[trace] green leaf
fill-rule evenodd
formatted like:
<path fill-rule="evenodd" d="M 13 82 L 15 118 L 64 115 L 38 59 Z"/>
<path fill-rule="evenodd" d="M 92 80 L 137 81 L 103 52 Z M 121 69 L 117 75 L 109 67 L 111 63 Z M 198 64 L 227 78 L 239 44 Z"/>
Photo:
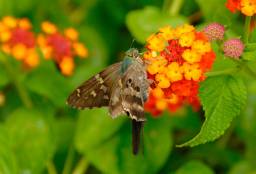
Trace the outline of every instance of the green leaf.
<path fill-rule="evenodd" d="M 82 110 L 80 114 L 79 115 L 77 128 L 75 136 L 75 143 L 76 147 L 80 152 L 85 153 L 89 151 L 99 145 L 105 141 L 117 131 L 123 123 L 124 119 L 120 118 L 116 119 L 112 119 L 110 115 L 108 113 L 106 109 L 93 109 L 91 110 L 87 109 L 83 111 Z"/>
<path fill-rule="evenodd" d="M 215 140 L 216 138 L 220 137 L 229 126 L 234 117 L 239 115 L 246 102 L 247 94 L 247 90 L 245 85 L 243 81 L 239 77 L 228 75 L 224 76 L 218 76 L 210 78 L 203 82 L 201 84 L 199 96 L 205 112 L 205 121 L 201 128 L 200 132 L 191 140 L 181 145 L 177 145 L 180 147 L 185 146 L 194 146 Z"/>
<path fill-rule="evenodd" d="M 256 166 L 249 163 L 250 162 L 243 160 L 245 161 L 241 161 L 234 165 L 229 172 L 229 174 L 255 174 L 256 170 L 255 167 Z"/>
<path fill-rule="evenodd" d="M 254 51 L 256 48 L 256 43 L 247 43 L 245 46 L 245 51 Z"/>
<path fill-rule="evenodd" d="M 128 13 L 126 19 L 126 24 L 129 30 L 133 36 L 138 42 L 143 43 L 144 43 L 149 36 L 159 30 L 159 28 L 163 27 L 167 25 L 176 26 L 184 23 L 187 21 L 185 17 L 179 16 L 172 16 L 174 17 L 169 16 L 161 11 L 161 10 L 157 8 L 152 6 L 148 6 L 143 9 L 139 10 L 135 10 Z"/>
<path fill-rule="evenodd" d="M 17 169 L 17 165 L 15 156 L 11 148 L 10 141 L 10 137 L 9 137 L 6 129 L 1 124 L 0 126 L 0 173 L 3 174 L 17 174 L 18 170 Z"/>
<path fill-rule="evenodd" d="M 168 117 L 162 117 L 158 119 L 149 118 L 145 125 L 142 144 L 140 153 L 136 156 L 132 154 L 131 135 L 131 126 L 130 120 L 126 122 L 122 128 L 117 134 L 100 146 L 96 147 L 84 154 L 87 158 L 93 165 L 104 173 L 108 174 L 120 174 L 118 173 L 127 174 L 137 173 L 144 174 L 153 174 L 157 172 L 163 165 L 166 161 L 171 149 L 172 145 L 172 141 L 170 131 L 170 123 Z"/>
<path fill-rule="evenodd" d="M 214 174 L 213 170 L 211 170 L 208 166 L 203 163 L 199 161 L 191 161 L 189 162 L 188 162 L 183 166 L 176 171 L 175 174 Z"/>
<path fill-rule="evenodd" d="M 70 82 L 69 84 L 68 79 L 61 75 L 59 71 L 58 73 L 56 69 L 53 65 L 52 62 L 47 62 L 47 64 L 45 64 L 39 67 L 28 75 L 25 81 L 25 84 L 29 90 L 30 90 L 49 99 L 51 101 L 57 106 L 59 107 L 66 106 L 66 100 L 68 96 L 71 91 Z"/>
<path fill-rule="evenodd" d="M 65 151 L 70 146 L 73 141 L 75 129 L 76 122 L 74 121 L 76 120 L 66 117 L 62 118 L 61 118 L 54 120 L 54 127 L 56 134 L 56 139 L 58 150 L 59 151 Z M 63 136 L 64 135 L 66 136 Z"/>
<path fill-rule="evenodd" d="M 4 86 L 9 82 L 9 79 L 7 74 L 4 70 L 4 68 L 0 63 L 0 89 Z"/>
<path fill-rule="evenodd" d="M 32 173 L 34 174 L 41 173 L 45 166 L 47 161 L 52 157 L 54 149 L 54 141 L 51 128 L 48 123 L 41 114 L 34 110 L 29 110 L 21 108 L 11 113 L 6 121 L 5 125 L 9 135 L 10 135 L 12 148 L 17 158 L 17 162 L 20 169 L 20 173 Z"/>
<path fill-rule="evenodd" d="M 256 60 L 256 51 L 254 50 L 255 51 L 244 52 L 242 56 L 242 59 L 247 60 Z"/>
<path fill-rule="evenodd" d="M 225 2 L 222 0 L 208 0 L 206 4 L 204 0 L 196 0 L 196 1 L 200 7 L 200 8 L 202 11 L 203 15 L 208 21 L 212 21 L 219 22 L 223 24 L 229 25 L 231 21 L 230 21 L 232 17 L 233 14 L 226 8 L 224 4 Z M 221 4 L 223 5 L 220 5 Z"/>

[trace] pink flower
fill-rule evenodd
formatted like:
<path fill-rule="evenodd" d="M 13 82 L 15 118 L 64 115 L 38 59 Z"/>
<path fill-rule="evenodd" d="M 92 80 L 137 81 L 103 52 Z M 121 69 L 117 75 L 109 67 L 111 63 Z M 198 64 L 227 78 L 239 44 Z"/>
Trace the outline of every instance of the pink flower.
<path fill-rule="evenodd" d="M 240 39 L 234 38 L 236 39 L 230 39 L 224 42 L 223 49 L 225 56 L 238 59 L 242 54 L 244 49 L 244 45 Z"/>
<path fill-rule="evenodd" d="M 225 30 L 224 26 L 218 23 L 212 23 L 210 24 L 204 28 L 204 32 L 210 41 L 219 40 L 223 40 Z"/>

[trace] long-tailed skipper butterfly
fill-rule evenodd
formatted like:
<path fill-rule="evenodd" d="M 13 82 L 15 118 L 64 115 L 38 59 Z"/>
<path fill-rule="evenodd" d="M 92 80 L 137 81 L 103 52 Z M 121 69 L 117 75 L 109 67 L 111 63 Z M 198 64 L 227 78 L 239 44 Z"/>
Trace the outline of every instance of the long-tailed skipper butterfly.
<path fill-rule="evenodd" d="M 98 107 L 108 107 L 110 115 L 114 118 L 120 115 L 125 114 L 131 118 L 132 126 L 132 135 L 133 153 L 136 154 L 138 153 L 140 144 L 140 136 L 143 124 L 146 119 L 144 115 L 144 102 L 148 99 L 149 82 L 147 78 L 146 68 L 144 62 L 143 62 L 137 49 L 131 48 L 126 52 L 125 57 L 123 61 L 111 65 L 99 73 L 92 77 L 77 88 L 76 88 L 68 98 L 67 103 L 72 107 L 80 109 Z"/>

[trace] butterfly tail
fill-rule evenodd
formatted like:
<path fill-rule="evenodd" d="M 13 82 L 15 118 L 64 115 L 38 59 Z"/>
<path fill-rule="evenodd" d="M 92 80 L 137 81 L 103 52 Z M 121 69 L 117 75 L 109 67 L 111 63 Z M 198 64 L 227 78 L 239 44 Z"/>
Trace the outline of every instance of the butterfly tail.
<path fill-rule="evenodd" d="M 132 120 L 132 138 L 133 154 L 136 155 L 137 155 L 139 151 L 140 141 L 141 136 L 141 132 L 143 128 L 143 121 L 137 121 L 133 119 Z"/>

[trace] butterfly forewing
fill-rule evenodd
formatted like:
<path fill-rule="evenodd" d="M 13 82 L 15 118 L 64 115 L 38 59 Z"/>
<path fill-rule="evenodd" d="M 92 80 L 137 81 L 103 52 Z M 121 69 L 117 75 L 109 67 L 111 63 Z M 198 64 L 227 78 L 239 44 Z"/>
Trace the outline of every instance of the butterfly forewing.
<path fill-rule="evenodd" d="M 97 107 L 108 106 L 111 95 L 111 89 L 116 80 L 120 78 L 120 68 L 121 64 L 120 62 L 107 67 L 107 68 L 91 78 L 85 82 L 75 90 L 73 92 L 68 98 L 67 103 L 71 106 L 79 109 Z"/>

